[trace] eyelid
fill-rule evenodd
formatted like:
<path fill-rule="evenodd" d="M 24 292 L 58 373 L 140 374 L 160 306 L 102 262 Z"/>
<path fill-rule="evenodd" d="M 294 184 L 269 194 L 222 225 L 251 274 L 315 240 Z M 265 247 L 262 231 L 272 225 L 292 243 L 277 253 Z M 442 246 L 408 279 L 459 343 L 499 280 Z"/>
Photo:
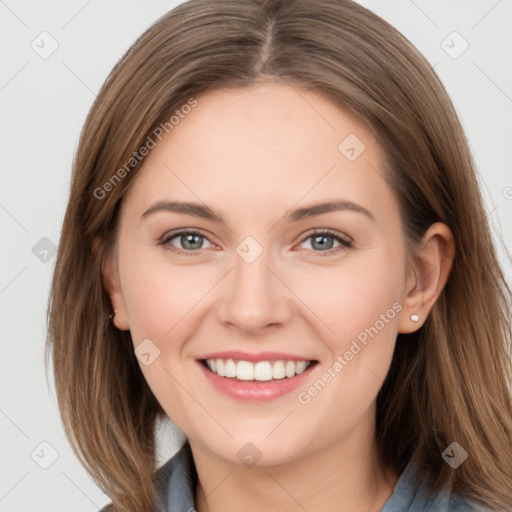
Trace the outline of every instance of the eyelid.
<path fill-rule="evenodd" d="M 200 229 L 196 228 L 180 228 L 178 229 L 169 231 L 164 233 L 157 241 L 164 243 L 169 240 L 179 235 L 184 234 L 197 234 L 206 238 L 210 237 L 204 232 Z"/>
<path fill-rule="evenodd" d="M 303 237 L 301 243 L 307 239 L 314 235 L 319 235 L 323 234 L 335 238 L 337 238 L 346 243 L 352 243 L 353 239 L 347 235 L 331 229 L 327 228 L 314 228 L 307 232 Z"/>

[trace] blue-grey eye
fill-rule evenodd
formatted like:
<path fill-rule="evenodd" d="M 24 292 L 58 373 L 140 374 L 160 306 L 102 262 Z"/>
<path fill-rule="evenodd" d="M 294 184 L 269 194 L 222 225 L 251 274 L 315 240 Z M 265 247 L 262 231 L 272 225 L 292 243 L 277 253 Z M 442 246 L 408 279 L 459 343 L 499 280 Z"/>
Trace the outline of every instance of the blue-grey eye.
<path fill-rule="evenodd" d="M 165 245 L 170 245 L 178 249 L 189 251 L 194 251 L 206 248 L 208 248 L 203 246 L 204 242 L 210 243 L 207 238 L 203 235 L 199 233 L 191 231 L 184 231 L 175 233 L 165 238 L 162 243 Z"/>
<path fill-rule="evenodd" d="M 351 243 L 349 241 L 342 238 L 334 233 L 328 231 L 324 231 L 311 234 L 301 243 L 305 243 L 311 239 L 310 246 L 305 248 L 307 249 L 311 248 L 314 252 L 322 252 L 326 251 L 335 250 L 341 247 L 351 247 Z M 337 246 L 333 246 L 335 242 L 339 242 Z"/>

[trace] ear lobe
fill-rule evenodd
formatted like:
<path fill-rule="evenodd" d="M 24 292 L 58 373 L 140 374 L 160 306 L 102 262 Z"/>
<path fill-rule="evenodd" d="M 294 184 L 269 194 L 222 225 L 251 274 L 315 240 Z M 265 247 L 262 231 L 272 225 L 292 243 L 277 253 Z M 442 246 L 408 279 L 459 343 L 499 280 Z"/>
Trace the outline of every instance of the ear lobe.
<path fill-rule="evenodd" d="M 101 242 L 97 237 L 93 242 L 92 250 L 96 257 L 103 257 L 101 262 L 103 285 L 109 296 L 112 305 L 112 309 L 115 314 L 112 318 L 112 321 L 117 328 L 121 330 L 128 330 L 129 326 L 127 314 L 123 295 L 121 287 L 118 269 L 115 262 L 116 254 L 116 250 L 106 251 L 101 255 L 99 254 L 101 245 Z"/>
<path fill-rule="evenodd" d="M 422 325 L 447 282 L 452 267 L 455 250 L 454 238 L 450 229 L 446 224 L 438 222 L 431 225 L 427 231 L 419 248 L 416 249 L 411 259 L 412 270 L 407 281 L 408 293 L 404 301 L 404 306 L 399 321 L 398 329 L 400 333 L 408 333 L 416 331 Z M 418 315 L 419 321 L 411 320 L 411 315 Z"/>

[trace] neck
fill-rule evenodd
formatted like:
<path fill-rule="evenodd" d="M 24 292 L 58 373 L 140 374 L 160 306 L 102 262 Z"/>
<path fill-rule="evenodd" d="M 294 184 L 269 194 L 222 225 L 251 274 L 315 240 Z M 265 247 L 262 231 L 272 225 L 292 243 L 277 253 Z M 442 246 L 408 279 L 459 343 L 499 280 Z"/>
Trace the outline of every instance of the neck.
<path fill-rule="evenodd" d="M 379 465 L 372 429 L 371 436 L 358 427 L 334 445 L 329 445 L 312 453 L 278 465 L 248 467 L 225 460 L 189 439 L 198 475 L 198 482 L 195 499 L 197 512 L 254 512 L 262 510 L 312 511 L 317 510 L 324 512 L 378 512 L 392 494 L 399 475 L 388 469 L 383 468 Z"/>

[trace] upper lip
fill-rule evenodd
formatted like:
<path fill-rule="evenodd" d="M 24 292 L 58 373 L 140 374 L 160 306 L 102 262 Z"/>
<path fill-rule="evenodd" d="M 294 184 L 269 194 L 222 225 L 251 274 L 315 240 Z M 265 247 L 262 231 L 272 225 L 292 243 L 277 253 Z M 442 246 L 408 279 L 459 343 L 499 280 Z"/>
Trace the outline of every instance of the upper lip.
<path fill-rule="evenodd" d="M 212 359 L 231 359 L 239 361 L 247 361 L 251 362 L 284 360 L 299 361 L 315 361 L 315 359 L 293 354 L 274 352 L 269 352 L 251 353 L 240 351 L 226 351 L 224 352 L 220 352 L 210 353 L 197 358 L 201 360 Z"/>

